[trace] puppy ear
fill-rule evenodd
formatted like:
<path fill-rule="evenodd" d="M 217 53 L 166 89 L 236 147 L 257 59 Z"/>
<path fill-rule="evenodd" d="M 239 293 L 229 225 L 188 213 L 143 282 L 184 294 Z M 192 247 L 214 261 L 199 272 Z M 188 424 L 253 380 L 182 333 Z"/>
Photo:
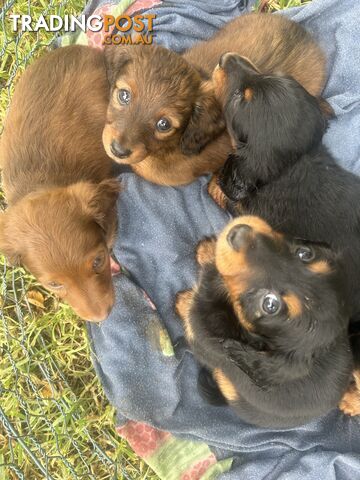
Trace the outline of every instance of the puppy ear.
<path fill-rule="evenodd" d="M 8 260 L 11 265 L 19 265 L 21 262 L 21 257 L 20 252 L 18 246 L 18 236 L 12 232 L 12 221 L 15 222 L 15 219 L 11 219 L 11 213 L 9 209 L 4 213 L 0 213 L 0 252 L 7 257 Z"/>
<path fill-rule="evenodd" d="M 131 56 L 129 50 L 125 47 L 121 47 L 114 45 L 107 45 L 104 50 L 106 71 L 108 80 L 111 87 L 115 82 L 117 77 L 126 64 L 131 61 Z"/>
<path fill-rule="evenodd" d="M 200 85 L 199 95 L 197 99 L 189 122 L 181 139 L 181 150 L 183 154 L 190 155 L 199 154 L 202 149 L 211 141 L 215 139 L 222 133 L 225 128 L 225 122 L 221 107 L 215 96 L 211 82 L 205 81 Z"/>
<path fill-rule="evenodd" d="M 107 179 L 97 184 L 80 182 L 70 187 L 69 188 L 80 203 L 84 213 L 89 216 L 106 232 L 111 228 L 114 223 L 114 211 L 120 188 L 120 184 L 118 180 L 114 179 Z"/>
<path fill-rule="evenodd" d="M 120 189 L 120 184 L 118 180 L 114 179 L 107 179 L 100 182 L 97 186 L 93 196 L 88 205 L 96 222 L 105 231 L 107 231 L 110 221 L 110 217 L 114 214 L 114 210 Z"/>

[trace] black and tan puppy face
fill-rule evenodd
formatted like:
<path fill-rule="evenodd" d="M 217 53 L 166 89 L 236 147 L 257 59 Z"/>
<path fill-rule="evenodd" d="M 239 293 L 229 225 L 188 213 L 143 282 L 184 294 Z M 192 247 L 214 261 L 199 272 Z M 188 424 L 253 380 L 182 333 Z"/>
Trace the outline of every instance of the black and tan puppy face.
<path fill-rule="evenodd" d="M 223 130 L 225 125 L 222 116 L 221 108 L 214 96 L 211 83 L 203 81 L 199 73 L 179 55 L 161 47 L 149 46 L 117 47 L 111 46 L 105 50 L 107 72 L 111 87 L 111 96 L 107 114 L 107 123 L 103 132 L 103 143 L 107 154 L 117 162 L 131 164 L 140 162 L 148 156 L 158 156 L 177 149 L 186 154 L 197 153 L 208 141 L 207 132 L 212 124 L 216 125 L 216 129 Z"/>
<path fill-rule="evenodd" d="M 236 219 L 228 225 L 219 237 L 216 247 L 216 267 L 223 280 L 232 304 L 241 325 L 248 330 L 265 335 L 270 335 L 276 331 L 289 328 L 292 321 L 305 325 L 305 330 L 310 329 L 314 322 L 330 322 L 339 310 L 339 291 L 335 254 L 323 245 L 290 239 L 272 230 L 270 226 L 258 217 L 244 216 Z"/>
<path fill-rule="evenodd" d="M 326 121 L 320 109 L 319 101 L 311 95 L 293 78 L 274 74 L 263 74 L 246 58 L 233 53 L 226 53 L 221 58 L 218 65 L 213 73 L 214 90 L 224 110 L 227 126 L 235 147 L 245 143 L 255 152 L 262 152 L 263 148 L 271 152 L 284 154 L 293 153 L 300 154 L 305 153 L 320 142 L 326 128 Z"/>

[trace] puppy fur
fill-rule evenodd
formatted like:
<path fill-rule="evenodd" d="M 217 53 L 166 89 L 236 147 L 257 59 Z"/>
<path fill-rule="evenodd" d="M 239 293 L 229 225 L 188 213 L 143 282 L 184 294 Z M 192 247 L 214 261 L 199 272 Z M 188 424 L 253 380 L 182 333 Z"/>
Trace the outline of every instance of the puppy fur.
<path fill-rule="evenodd" d="M 273 231 L 269 225 L 258 217 L 244 216 L 233 220 L 219 236 L 218 240 L 208 239 L 199 245 L 197 255 L 201 268 L 198 284 L 193 290 L 178 293 L 175 309 L 183 321 L 187 339 L 198 361 L 211 372 L 223 396 L 244 421 L 264 427 L 283 428 L 302 424 L 336 407 L 348 386 L 352 369 L 352 359 L 347 331 L 348 317 L 342 292 L 342 274 L 333 251 L 322 244 L 316 244 L 293 239 Z M 214 403 L 218 404 L 219 394 L 214 390 Z M 205 394 L 211 397 L 208 389 Z"/>
<path fill-rule="evenodd" d="M 220 187 L 230 201 L 228 205 L 234 212 L 258 215 L 285 234 L 318 242 L 327 242 L 335 251 L 340 252 L 346 274 L 347 298 L 353 322 L 360 317 L 360 179 L 355 175 L 341 168 L 322 144 L 322 137 L 327 127 L 327 123 L 316 98 L 311 95 L 293 78 L 277 75 L 262 75 L 244 58 L 231 54 L 224 57 L 222 64 L 223 75 L 226 79 L 226 89 L 219 85 L 219 98 L 223 105 L 229 132 L 235 146 L 234 153 L 230 155 L 220 175 Z"/>
<path fill-rule="evenodd" d="M 3 185 L 9 206 L 5 212 L 0 214 L 0 249 L 14 264 L 21 263 L 47 288 L 68 302 L 81 317 L 88 320 L 102 320 L 106 317 L 114 302 L 109 253 L 116 228 L 115 204 L 119 189 L 119 183 L 111 177 L 112 160 L 105 153 L 101 140 L 109 94 L 103 54 L 95 50 L 81 46 L 73 46 L 59 49 L 45 55 L 33 63 L 21 77 L 16 86 L 0 145 L 0 157 Z"/>
<path fill-rule="evenodd" d="M 176 185 L 189 183 L 202 174 L 216 171 L 222 166 L 231 148 L 220 106 L 215 95 L 210 77 L 222 54 L 230 50 L 245 55 L 265 73 L 279 71 L 292 75 L 314 95 L 320 95 L 325 79 L 325 62 L 323 54 L 310 35 L 299 25 L 283 17 L 265 14 L 252 14 L 238 17 L 208 41 L 199 43 L 195 47 L 180 55 L 157 46 L 133 46 L 123 47 L 109 46 L 105 51 L 111 94 L 103 140 L 106 152 L 117 162 L 130 164 L 135 172 L 147 179 L 158 184 Z"/>

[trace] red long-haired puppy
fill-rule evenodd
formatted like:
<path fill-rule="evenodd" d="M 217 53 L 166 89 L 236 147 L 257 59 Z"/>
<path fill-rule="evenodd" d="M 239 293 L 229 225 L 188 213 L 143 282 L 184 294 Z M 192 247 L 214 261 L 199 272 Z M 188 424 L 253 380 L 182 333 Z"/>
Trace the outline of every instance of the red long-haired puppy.
<path fill-rule="evenodd" d="M 107 154 L 119 163 L 131 164 L 133 170 L 146 179 L 159 184 L 176 185 L 189 183 L 199 175 L 216 171 L 222 166 L 231 148 L 220 106 L 213 91 L 211 75 L 222 54 L 229 51 L 235 51 L 255 63 L 262 72 L 281 72 L 294 77 L 313 95 L 320 96 L 325 80 L 325 57 L 310 34 L 301 26 L 283 17 L 269 14 L 249 14 L 237 18 L 228 24 L 209 40 L 198 44 L 181 55 L 157 46 L 110 46 L 105 49 L 107 69 L 111 90 L 110 101 L 107 113 L 107 121 L 103 134 L 103 141 Z"/>
<path fill-rule="evenodd" d="M 45 55 L 31 65 L 22 76 L 17 84 L 0 142 L 0 162 L 2 170 L 3 186 L 8 204 L 7 210 L 0 214 L 0 251 L 7 256 L 11 263 L 23 265 L 47 288 L 69 303 L 81 318 L 92 321 L 104 320 L 113 306 L 114 300 L 109 253 L 116 228 L 115 204 L 120 186 L 116 180 L 110 178 L 112 162 L 103 149 L 101 138 L 109 95 L 103 56 L 101 52 L 82 46 L 72 46 L 59 49 Z"/>

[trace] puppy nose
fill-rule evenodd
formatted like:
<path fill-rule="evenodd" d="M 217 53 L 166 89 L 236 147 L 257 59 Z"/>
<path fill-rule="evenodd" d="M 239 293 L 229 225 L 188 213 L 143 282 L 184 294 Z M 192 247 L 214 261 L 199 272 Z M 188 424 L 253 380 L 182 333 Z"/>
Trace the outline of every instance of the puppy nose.
<path fill-rule="evenodd" d="M 126 158 L 130 156 L 132 152 L 130 149 L 127 149 L 121 146 L 118 142 L 114 140 L 111 144 L 111 151 L 116 157 L 121 158 Z"/>
<path fill-rule="evenodd" d="M 240 224 L 233 227 L 230 231 L 227 236 L 227 239 L 228 243 L 234 250 L 239 251 L 245 246 L 247 242 L 248 236 L 251 233 L 252 229 L 249 225 L 244 224 Z"/>
<path fill-rule="evenodd" d="M 93 316 L 89 318 L 84 318 L 87 320 L 91 322 L 98 323 L 100 323 L 106 320 L 111 312 L 113 307 L 113 305 L 112 305 L 109 307 L 100 315 Z"/>

